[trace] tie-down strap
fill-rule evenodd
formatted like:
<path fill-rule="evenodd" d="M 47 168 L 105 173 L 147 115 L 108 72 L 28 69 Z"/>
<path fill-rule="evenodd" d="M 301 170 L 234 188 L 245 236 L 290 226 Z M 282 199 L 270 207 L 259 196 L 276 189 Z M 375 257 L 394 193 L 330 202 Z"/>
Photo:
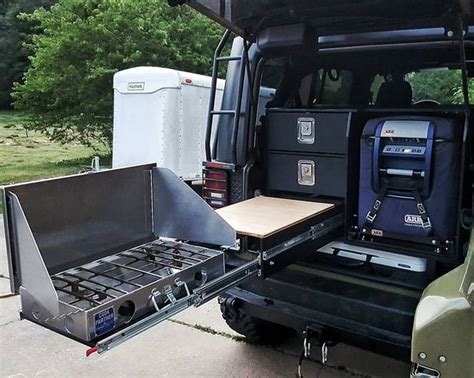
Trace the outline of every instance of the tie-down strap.
<path fill-rule="evenodd" d="M 375 220 L 381 208 L 388 191 L 388 184 L 383 184 L 373 205 L 365 217 L 364 228 L 363 233 L 370 233 L 373 226 Z M 427 236 L 431 236 L 433 233 L 433 228 L 425 207 L 421 196 L 418 190 L 414 189 L 412 192 L 416 205 L 417 210 L 422 222 L 421 223 L 423 229 Z"/>

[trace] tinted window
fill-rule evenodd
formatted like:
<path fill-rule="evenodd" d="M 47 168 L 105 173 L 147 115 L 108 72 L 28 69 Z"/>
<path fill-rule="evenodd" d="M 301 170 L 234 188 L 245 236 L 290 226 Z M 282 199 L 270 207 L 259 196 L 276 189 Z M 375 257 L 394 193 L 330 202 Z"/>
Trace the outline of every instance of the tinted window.
<path fill-rule="evenodd" d="M 319 86 L 318 84 L 314 93 L 313 105 L 349 105 L 351 102 L 351 94 L 353 82 L 353 76 L 351 72 L 346 70 L 324 70 L 320 69 L 317 74 Z"/>
<path fill-rule="evenodd" d="M 457 69 L 438 68 L 440 69 L 427 69 L 410 72 L 404 75 L 404 80 L 411 85 L 412 93 L 412 103 L 416 104 L 421 101 L 434 101 L 442 105 L 454 105 L 463 103 L 461 70 Z M 391 80 L 390 75 L 385 76 L 377 75 L 372 83 L 371 90 L 373 99 L 372 104 L 374 104 L 379 94 L 380 87 L 386 82 Z M 471 78 L 470 85 L 473 88 L 474 82 Z"/>
<path fill-rule="evenodd" d="M 351 95 L 353 80 L 352 72 L 345 70 L 332 70 L 320 69 L 315 72 L 307 75 L 297 83 L 295 88 L 292 90 L 288 100 L 285 105 L 286 107 L 308 108 L 320 105 L 333 106 L 338 106 L 349 105 L 351 102 Z"/>

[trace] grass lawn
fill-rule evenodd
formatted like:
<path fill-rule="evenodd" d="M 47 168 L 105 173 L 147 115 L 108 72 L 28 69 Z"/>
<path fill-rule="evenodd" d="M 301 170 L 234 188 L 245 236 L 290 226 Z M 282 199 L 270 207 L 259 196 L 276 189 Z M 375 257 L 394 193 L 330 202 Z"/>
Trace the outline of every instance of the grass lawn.
<path fill-rule="evenodd" d="M 0 111 L 0 186 L 8 184 L 72 174 L 76 173 L 89 166 L 94 155 L 101 155 L 101 165 L 110 165 L 110 157 L 105 156 L 105 150 L 99 151 L 77 144 L 71 144 L 63 145 L 59 143 L 49 141 L 46 137 L 36 132 L 26 131 L 23 127 L 24 117 L 21 113 L 12 111 Z M 0 203 L 0 213 L 3 208 Z"/>

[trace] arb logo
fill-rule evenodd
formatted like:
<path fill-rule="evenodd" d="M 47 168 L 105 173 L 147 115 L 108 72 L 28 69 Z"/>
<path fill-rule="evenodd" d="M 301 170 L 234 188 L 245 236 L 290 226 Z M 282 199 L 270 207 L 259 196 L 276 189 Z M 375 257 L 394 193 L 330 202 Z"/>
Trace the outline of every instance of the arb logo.
<path fill-rule="evenodd" d="M 416 215 L 406 214 L 404 218 L 405 223 L 406 225 L 415 226 L 421 226 L 424 224 L 420 215 Z"/>

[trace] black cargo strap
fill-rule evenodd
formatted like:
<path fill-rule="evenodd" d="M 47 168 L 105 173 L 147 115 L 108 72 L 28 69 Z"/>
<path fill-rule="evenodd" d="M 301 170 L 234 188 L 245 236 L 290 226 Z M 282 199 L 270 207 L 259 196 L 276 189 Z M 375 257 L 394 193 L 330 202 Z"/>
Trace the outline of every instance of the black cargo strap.
<path fill-rule="evenodd" d="M 367 214 L 365 218 L 364 227 L 363 233 L 370 233 L 374 222 L 383 203 L 383 201 L 386 196 L 388 189 L 387 183 L 383 184 L 373 205 L 371 210 Z M 433 230 L 431 222 L 429 217 L 427 213 L 421 196 L 418 190 L 414 189 L 412 192 L 416 203 L 416 207 L 422 221 L 422 228 L 429 237 L 433 234 Z"/>
<path fill-rule="evenodd" d="M 420 194 L 418 190 L 417 191 L 416 189 L 412 191 L 414 198 L 416 202 L 416 206 L 419 214 L 422 220 L 422 225 L 423 229 L 427 235 L 431 235 L 433 230 L 431 222 L 429 217 L 427 213 Z"/>
<path fill-rule="evenodd" d="M 364 224 L 364 228 L 370 229 L 371 228 L 378 213 L 381 207 L 388 190 L 388 186 L 387 184 L 383 184 L 380 190 L 371 210 L 367 213 Z"/>

